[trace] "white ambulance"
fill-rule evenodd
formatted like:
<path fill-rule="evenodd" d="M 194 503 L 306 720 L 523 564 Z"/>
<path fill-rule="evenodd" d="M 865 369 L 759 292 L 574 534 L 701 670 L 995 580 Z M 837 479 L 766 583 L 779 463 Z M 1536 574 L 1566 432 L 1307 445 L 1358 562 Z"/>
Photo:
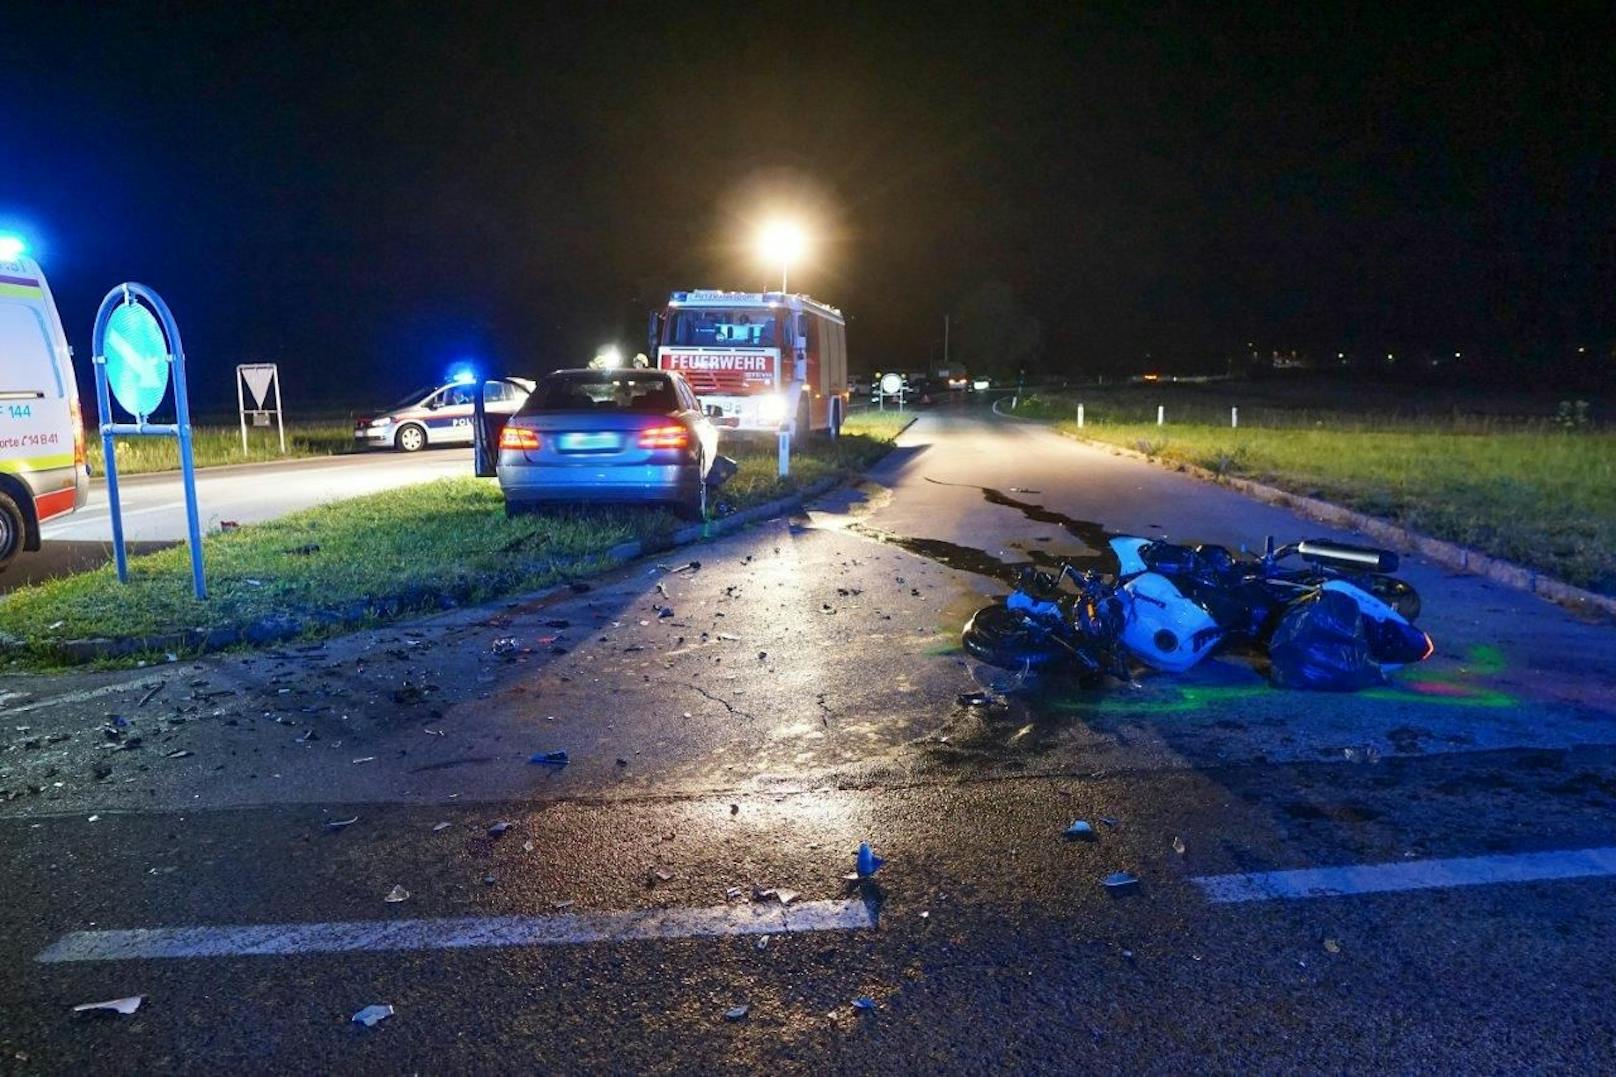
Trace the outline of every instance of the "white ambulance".
<path fill-rule="evenodd" d="M 83 424 L 69 346 L 51 293 L 37 262 L 23 256 L 20 242 L 0 236 L 0 572 L 23 551 L 39 549 L 41 523 L 71 513 L 86 503 L 89 485 Z"/>

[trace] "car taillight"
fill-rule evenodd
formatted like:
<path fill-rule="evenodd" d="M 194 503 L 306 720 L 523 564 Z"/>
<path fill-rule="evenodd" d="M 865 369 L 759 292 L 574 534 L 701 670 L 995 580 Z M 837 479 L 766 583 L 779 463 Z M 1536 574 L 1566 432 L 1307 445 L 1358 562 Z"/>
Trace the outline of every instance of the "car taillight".
<path fill-rule="evenodd" d="M 506 425 L 501 432 L 499 440 L 499 447 L 503 450 L 538 450 L 541 442 L 538 432 L 528 428 L 512 425 Z"/>
<path fill-rule="evenodd" d="M 647 428 L 640 433 L 638 441 L 639 447 L 645 449 L 679 449 L 688 448 L 690 441 L 689 431 L 683 425 L 666 425 Z"/>
<path fill-rule="evenodd" d="M 87 462 L 86 443 L 81 406 L 75 398 L 70 406 L 70 415 L 73 427 L 74 445 L 74 461 L 75 467 L 85 466 Z"/>

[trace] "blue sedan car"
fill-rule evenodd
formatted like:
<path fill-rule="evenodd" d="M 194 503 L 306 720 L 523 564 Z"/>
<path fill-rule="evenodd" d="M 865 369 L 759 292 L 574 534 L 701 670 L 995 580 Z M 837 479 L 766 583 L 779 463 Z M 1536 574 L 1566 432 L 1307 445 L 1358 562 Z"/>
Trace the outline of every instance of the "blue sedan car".
<path fill-rule="evenodd" d="M 705 517 L 708 475 L 718 451 L 718 431 L 685 380 L 675 372 L 639 369 L 560 370 L 541 379 L 529 398 L 502 429 L 497 472 L 510 516 L 549 502 L 627 502 L 668 504 L 692 519 Z"/>

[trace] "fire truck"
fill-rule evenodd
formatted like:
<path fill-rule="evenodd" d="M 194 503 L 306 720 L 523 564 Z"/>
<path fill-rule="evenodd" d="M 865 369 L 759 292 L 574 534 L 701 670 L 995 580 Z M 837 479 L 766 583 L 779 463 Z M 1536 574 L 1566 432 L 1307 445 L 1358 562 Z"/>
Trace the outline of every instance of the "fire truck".
<path fill-rule="evenodd" d="M 713 290 L 673 291 L 665 310 L 653 317 L 652 333 L 658 368 L 680 372 L 721 425 L 743 431 L 776 432 L 785 429 L 798 436 L 809 431 L 840 431 L 849 398 L 844 317 L 839 310 L 803 295 L 776 292 L 750 293 Z"/>

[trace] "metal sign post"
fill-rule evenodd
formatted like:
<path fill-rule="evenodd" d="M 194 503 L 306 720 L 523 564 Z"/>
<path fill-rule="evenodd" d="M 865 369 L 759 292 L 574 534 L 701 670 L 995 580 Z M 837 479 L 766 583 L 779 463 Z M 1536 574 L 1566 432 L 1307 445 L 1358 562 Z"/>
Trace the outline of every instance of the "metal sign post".
<path fill-rule="evenodd" d="M 98 310 L 92 335 L 93 360 L 116 566 L 120 582 L 128 583 L 128 569 L 121 512 L 114 438 L 143 436 L 176 437 L 178 442 L 187 513 L 188 535 L 195 595 L 199 600 L 207 598 L 203 569 L 198 503 L 195 488 L 191 427 L 183 349 L 178 328 L 166 303 L 151 288 L 129 281 L 109 291 Z M 165 398 L 171 377 L 174 385 L 176 424 L 153 424 L 146 420 Z M 112 422 L 112 397 L 137 419 L 133 424 Z"/>
<path fill-rule="evenodd" d="M 281 401 L 280 383 L 277 364 L 242 364 L 237 366 L 237 384 L 243 455 L 248 452 L 247 418 L 248 413 L 243 387 L 251 394 L 255 406 L 251 411 L 254 426 L 267 426 L 269 414 L 273 410 L 279 434 L 280 452 L 286 454 L 286 446 Z M 274 390 L 274 409 L 263 407 L 271 384 Z"/>

